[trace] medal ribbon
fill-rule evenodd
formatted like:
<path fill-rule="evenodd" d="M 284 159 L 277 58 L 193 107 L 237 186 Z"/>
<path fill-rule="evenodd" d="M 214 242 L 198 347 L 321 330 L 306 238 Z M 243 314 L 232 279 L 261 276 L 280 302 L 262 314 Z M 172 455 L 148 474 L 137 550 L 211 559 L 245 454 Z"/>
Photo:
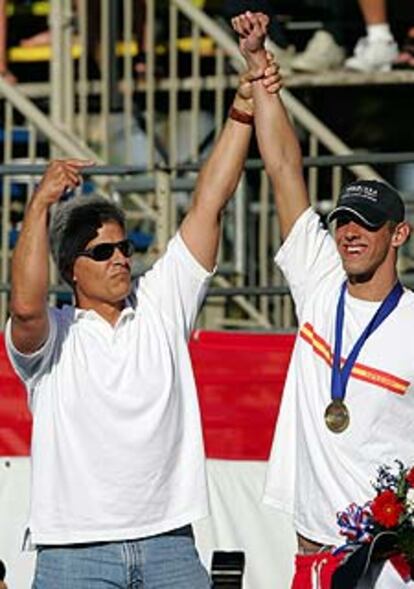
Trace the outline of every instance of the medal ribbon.
<path fill-rule="evenodd" d="M 391 313 L 396 307 L 403 293 L 403 287 L 399 281 L 395 284 L 393 288 L 381 304 L 350 352 L 343 366 L 342 371 L 340 364 L 344 318 L 345 304 L 346 280 L 342 285 L 340 295 L 337 306 L 335 332 L 335 340 L 331 386 L 331 394 L 332 400 L 338 400 L 342 401 L 345 397 L 347 384 L 353 367 L 357 357 L 365 342 L 368 338 L 382 323 Z"/>

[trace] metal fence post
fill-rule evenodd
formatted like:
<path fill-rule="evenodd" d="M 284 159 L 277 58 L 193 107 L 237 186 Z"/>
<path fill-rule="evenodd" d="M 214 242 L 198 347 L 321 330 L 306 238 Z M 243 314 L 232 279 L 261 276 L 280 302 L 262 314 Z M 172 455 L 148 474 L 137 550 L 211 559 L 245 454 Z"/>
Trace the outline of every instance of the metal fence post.
<path fill-rule="evenodd" d="M 157 253 L 162 253 L 166 248 L 170 235 L 170 211 L 171 189 L 170 177 L 167 172 L 160 170 L 156 170 L 155 175 L 156 193 L 155 191 L 156 203 L 155 207 L 157 212 L 156 227 L 156 241 Z"/>

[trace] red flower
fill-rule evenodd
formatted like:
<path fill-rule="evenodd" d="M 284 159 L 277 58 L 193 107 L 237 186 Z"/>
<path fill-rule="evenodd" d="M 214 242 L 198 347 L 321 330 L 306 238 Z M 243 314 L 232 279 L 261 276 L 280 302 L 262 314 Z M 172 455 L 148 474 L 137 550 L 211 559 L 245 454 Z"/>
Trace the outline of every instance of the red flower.
<path fill-rule="evenodd" d="M 374 520 L 386 528 L 391 528 L 397 525 L 400 517 L 404 510 L 403 506 L 394 492 L 390 490 L 385 490 L 378 495 L 373 501 L 371 507 Z"/>
<path fill-rule="evenodd" d="M 407 474 L 406 476 L 406 480 L 410 487 L 414 487 L 414 468 L 411 468 Z"/>

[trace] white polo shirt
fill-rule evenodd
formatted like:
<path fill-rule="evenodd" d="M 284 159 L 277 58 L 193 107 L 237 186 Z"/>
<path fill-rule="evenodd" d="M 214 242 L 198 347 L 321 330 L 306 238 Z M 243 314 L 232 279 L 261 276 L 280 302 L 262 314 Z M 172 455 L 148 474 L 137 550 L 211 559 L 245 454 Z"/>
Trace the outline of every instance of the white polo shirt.
<path fill-rule="evenodd" d="M 26 385 L 33 415 L 31 512 L 29 526 L 33 544 L 63 544 L 131 539 L 162 533 L 206 516 L 208 511 L 203 444 L 197 396 L 187 342 L 211 275 L 193 258 L 180 236 L 176 235 L 171 241 L 165 254 L 135 285 L 136 305 L 125 308 L 114 328 L 93 311 L 84 311 L 70 307 L 49 310 L 50 333 L 42 349 L 31 355 L 23 355 L 16 350 L 11 340 L 10 319 L 6 327 L 6 345 L 13 366 Z"/>

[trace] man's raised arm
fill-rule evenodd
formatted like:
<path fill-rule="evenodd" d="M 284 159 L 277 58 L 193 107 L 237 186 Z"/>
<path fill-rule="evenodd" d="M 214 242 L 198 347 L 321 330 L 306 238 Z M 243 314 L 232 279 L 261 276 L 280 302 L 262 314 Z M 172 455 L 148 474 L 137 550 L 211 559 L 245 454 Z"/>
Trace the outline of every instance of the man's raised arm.
<path fill-rule="evenodd" d="M 12 265 L 10 310 L 11 314 L 11 334 L 13 343 L 17 350 L 26 354 L 32 353 L 39 349 L 46 339 L 48 334 L 47 301 L 49 252 L 48 239 L 48 214 L 51 207 L 67 189 L 72 189 L 80 183 L 80 172 L 86 166 L 94 165 L 92 161 L 73 160 L 57 160 L 50 163 L 26 210 L 21 233 L 13 254 Z"/>
<path fill-rule="evenodd" d="M 208 159 L 201 169 L 196 186 L 191 207 L 179 230 L 187 246 L 195 257 L 207 270 L 211 271 L 215 266 L 218 248 L 220 231 L 220 220 L 222 212 L 237 186 L 244 166 L 252 133 L 253 115 L 253 107 L 251 82 L 252 78 L 248 75 L 242 78 L 226 124 Z M 264 57 L 266 67 L 267 93 L 277 93 L 280 88 L 280 79 L 276 67 L 267 61 L 266 53 Z"/>
<path fill-rule="evenodd" d="M 309 200 L 303 176 L 301 152 L 297 138 L 280 96 L 269 94 L 266 90 L 266 79 L 257 79 L 253 83 L 253 95 L 255 107 L 255 120 L 256 132 L 259 148 L 265 167 L 272 184 L 280 225 L 282 239 L 285 239 L 296 220 L 309 205 Z M 264 42 L 267 30 L 268 17 L 261 13 L 246 12 L 232 20 L 233 27 L 239 35 L 241 51 L 245 58 L 252 75 L 261 71 L 265 65 L 266 57 Z"/>

